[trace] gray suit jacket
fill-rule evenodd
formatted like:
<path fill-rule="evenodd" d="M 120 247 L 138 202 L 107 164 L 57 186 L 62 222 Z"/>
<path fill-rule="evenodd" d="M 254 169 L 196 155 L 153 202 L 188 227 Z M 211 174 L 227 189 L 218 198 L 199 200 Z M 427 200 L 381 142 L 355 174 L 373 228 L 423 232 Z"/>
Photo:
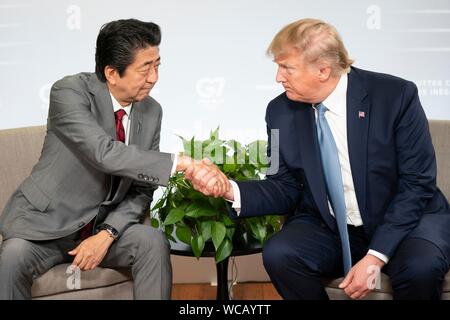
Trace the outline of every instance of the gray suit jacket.
<path fill-rule="evenodd" d="M 120 235 L 126 228 L 142 219 L 144 211 L 148 210 L 154 191 L 158 185 L 167 185 L 173 161 L 171 154 L 159 152 L 159 146 L 162 111 L 159 103 L 150 97 L 134 104 L 131 110 L 131 125 L 129 145 L 116 141 L 115 122 L 113 108 L 110 94 L 105 83 L 100 82 L 93 73 L 81 73 L 76 75 L 66 77 L 56 82 L 51 89 L 47 131 L 40 159 L 31 172 L 10 198 L 0 218 L 0 232 L 5 239 L 17 237 L 29 240 L 49 240 L 67 236 L 78 230 L 95 217 L 96 225 L 105 222 L 118 230 Z M 122 177 L 116 193 L 111 195 L 112 178 L 114 175 Z"/>

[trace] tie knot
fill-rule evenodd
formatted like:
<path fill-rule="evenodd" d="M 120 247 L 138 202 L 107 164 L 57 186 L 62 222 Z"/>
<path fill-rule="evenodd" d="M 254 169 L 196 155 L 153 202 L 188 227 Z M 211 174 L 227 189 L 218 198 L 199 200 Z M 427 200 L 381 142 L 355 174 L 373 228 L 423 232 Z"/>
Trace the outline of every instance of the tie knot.
<path fill-rule="evenodd" d="M 320 103 L 316 105 L 316 107 L 318 111 L 319 116 L 323 116 L 328 109 L 323 103 Z"/>
<path fill-rule="evenodd" d="M 123 109 L 119 109 L 119 110 L 115 112 L 116 121 L 122 121 L 123 118 L 126 113 L 127 112 Z"/>

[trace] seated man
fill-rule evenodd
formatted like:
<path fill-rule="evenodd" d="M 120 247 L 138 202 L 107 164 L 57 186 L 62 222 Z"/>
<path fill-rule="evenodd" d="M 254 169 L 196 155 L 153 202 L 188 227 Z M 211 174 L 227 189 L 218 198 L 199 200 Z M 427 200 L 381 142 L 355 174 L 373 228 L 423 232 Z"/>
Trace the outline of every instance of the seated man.
<path fill-rule="evenodd" d="M 276 80 L 283 85 L 285 92 L 269 103 L 266 113 L 267 130 L 279 129 L 279 154 L 271 154 L 278 157 L 278 171 L 263 181 L 231 182 L 232 188 L 224 197 L 234 202 L 233 206 L 240 217 L 269 214 L 285 214 L 292 212 L 280 232 L 267 241 L 263 249 L 263 259 L 265 267 L 280 295 L 286 299 L 328 299 L 320 278 L 346 276 L 340 287 L 353 299 L 363 299 L 373 288 L 373 271 L 382 269 L 391 278 L 394 299 L 440 299 L 443 280 L 449 268 L 450 256 L 450 210 L 448 202 L 436 185 L 436 161 L 426 118 L 419 99 L 416 86 L 411 82 L 392 76 L 354 68 L 343 43 L 334 27 L 317 19 L 303 19 L 288 25 L 275 36 L 268 50 L 278 65 Z M 208 186 L 213 175 L 205 172 L 194 177 L 197 188 L 206 194 L 210 193 Z M 193 178 L 189 169 L 187 176 Z"/>
<path fill-rule="evenodd" d="M 194 171 L 213 172 L 222 179 L 215 187 L 217 193 L 225 191 L 227 183 L 225 176 L 216 169 L 202 162 L 194 162 L 186 157 L 175 157 L 171 154 L 159 152 L 160 131 L 162 114 L 161 105 L 148 95 L 158 79 L 160 30 L 157 24 L 130 19 L 110 22 L 102 27 L 97 39 L 95 73 L 81 73 L 61 79 L 52 86 L 46 136 L 40 159 L 31 172 L 10 198 L 0 219 L 0 232 L 4 238 L 0 251 L 0 299 L 30 299 L 33 280 L 57 264 L 71 262 L 82 270 L 90 270 L 96 267 L 131 267 L 134 283 L 134 299 L 169 299 L 171 291 L 171 267 L 168 242 L 162 232 L 151 227 L 140 224 L 149 208 L 154 191 L 158 185 L 166 185 L 171 173 L 189 168 Z"/>

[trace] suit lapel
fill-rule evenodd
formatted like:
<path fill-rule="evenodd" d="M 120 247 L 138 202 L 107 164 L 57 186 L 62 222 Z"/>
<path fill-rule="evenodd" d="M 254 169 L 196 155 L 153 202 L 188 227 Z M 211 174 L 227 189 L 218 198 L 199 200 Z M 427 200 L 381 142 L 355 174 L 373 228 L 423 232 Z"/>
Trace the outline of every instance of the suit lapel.
<path fill-rule="evenodd" d="M 367 165 L 367 152 L 368 134 L 370 115 L 370 105 L 367 98 L 367 93 L 361 82 L 357 73 L 353 67 L 348 77 L 347 102 L 347 135 L 349 156 L 355 190 L 359 208 L 362 218 L 366 207 L 366 187 Z"/>
<path fill-rule="evenodd" d="M 94 97 L 95 103 L 92 108 L 96 109 L 92 111 L 97 114 L 97 120 L 101 126 L 105 131 L 107 133 L 113 137 L 116 137 L 115 122 L 114 114 L 113 109 L 111 97 L 108 89 L 106 84 L 99 81 L 95 75 L 92 75 L 89 81 L 89 90 Z"/>
<path fill-rule="evenodd" d="M 336 227 L 335 221 L 331 215 L 329 210 L 324 177 L 321 162 L 316 130 L 316 123 L 314 110 L 310 104 L 300 103 L 300 106 L 294 106 L 296 113 L 296 122 L 298 130 L 296 130 L 298 136 L 302 163 L 307 180 L 309 186 L 315 202 L 322 216 L 328 225 L 334 231 Z"/>
<path fill-rule="evenodd" d="M 129 144 L 132 144 L 141 145 L 142 142 L 140 138 L 141 138 L 141 134 L 143 122 L 143 116 L 141 111 L 141 107 L 142 107 L 140 102 L 137 102 L 132 106 L 131 111 L 131 126 L 130 131 Z"/>

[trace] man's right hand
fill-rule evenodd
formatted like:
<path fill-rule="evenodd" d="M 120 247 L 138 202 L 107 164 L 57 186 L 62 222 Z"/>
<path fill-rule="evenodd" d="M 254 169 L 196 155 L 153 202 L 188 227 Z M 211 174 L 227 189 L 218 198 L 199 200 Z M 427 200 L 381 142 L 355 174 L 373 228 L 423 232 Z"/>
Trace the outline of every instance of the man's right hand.
<path fill-rule="evenodd" d="M 207 196 L 222 197 L 228 197 L 231 201 L 234 197 L 231 185 L 226 176 L 222 173 L 218 167 L 213 164 L 210 160 L 206 158 L 200 161 L 195 160 L 185 156 L 179 156 L 177 166 L 177 171 L 184 171 L 186 179 L 190 180 L 194 188 Z"/>

